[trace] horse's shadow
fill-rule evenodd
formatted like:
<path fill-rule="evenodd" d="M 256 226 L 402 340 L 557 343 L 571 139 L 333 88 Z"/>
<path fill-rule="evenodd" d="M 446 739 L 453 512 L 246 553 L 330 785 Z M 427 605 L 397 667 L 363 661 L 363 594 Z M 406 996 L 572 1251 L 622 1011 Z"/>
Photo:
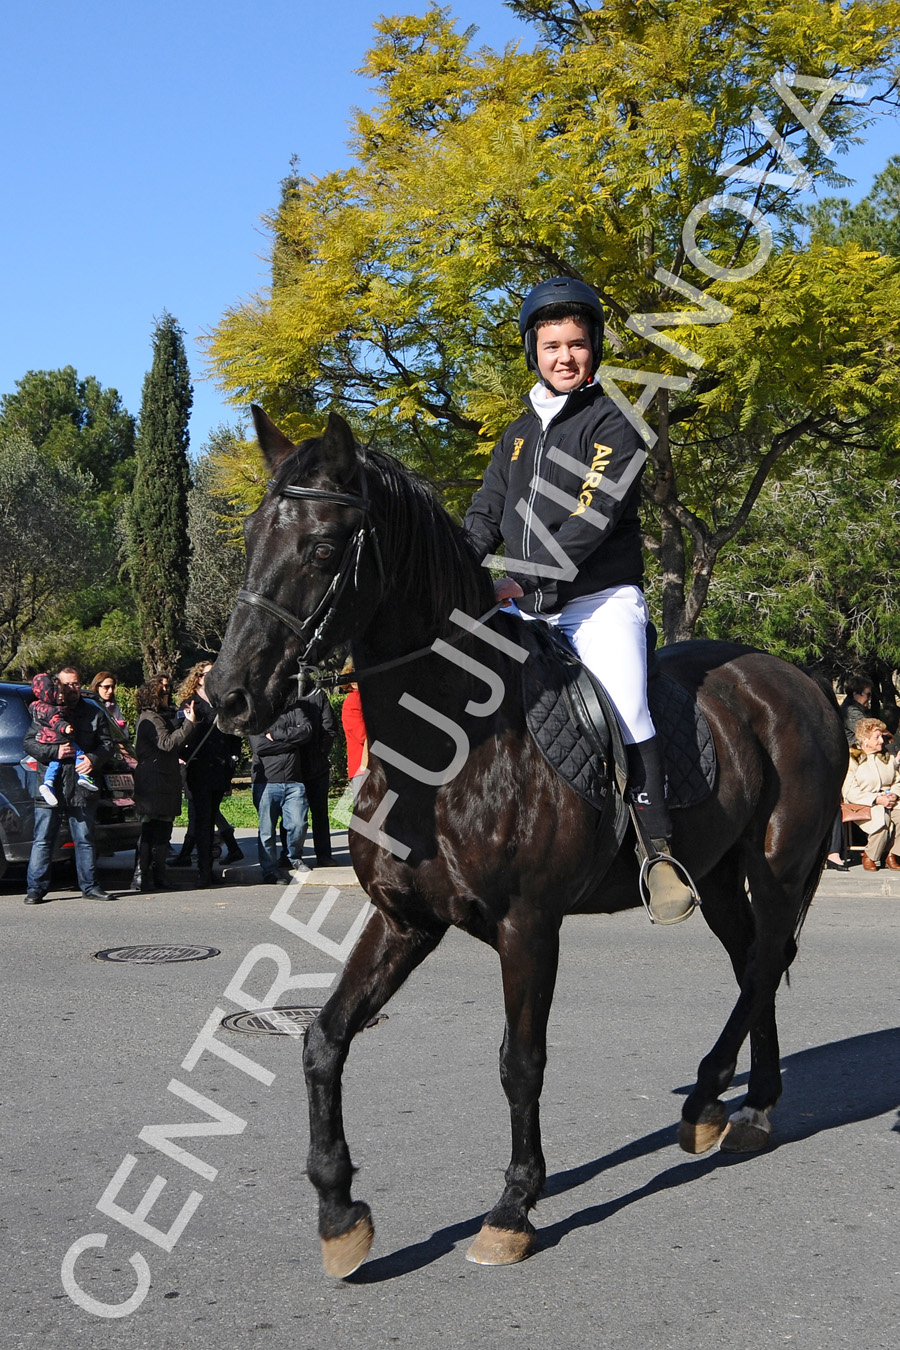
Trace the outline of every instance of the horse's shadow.
<path fill-rule="evenodd" d="M 785 1091 L 777 1112 L 777 1146 L 781 1148 L 827 1130 L 880 1116 L 898 1108 L 898 1085 L 900 1081 L 900 1028 L 892 1028 L 814 1047 L 787 1057 L 782 1063 Z M 682 1186 L 716 1169 L 752 1161 L 758 1154 L 730 1154 L 714 1151 L 700 1159 L 685 1159 L 663 1170 L 644 1185 L 604 1203 L 587 1207 L 538 1231 L 538 1249 L 556 1246 L 569 1232 L 603 1222 L 622 1209 L 662 1191 Z M 476 1215 L 436 1231 L 428 1239 L 367 1263 L 348 1279 L 356 1283 L 376 1283 L 402 1276 L 433 1262 L 479 1231 L 484 1215 Z M 599 1158 L 548 1177 L 544 1195 L 558 1195 L 581 1186 L 604 1172 L 673 1145 L 674 1127 L 666 1126 Z M 736 1076 L 734 1086 L 746 1083 L 746 1074 Z M 691 1089 L 684 1087 L 672 1091 L 684 1095 Z M 900 1117 L 892 1128 L 900 1133 Z"/>

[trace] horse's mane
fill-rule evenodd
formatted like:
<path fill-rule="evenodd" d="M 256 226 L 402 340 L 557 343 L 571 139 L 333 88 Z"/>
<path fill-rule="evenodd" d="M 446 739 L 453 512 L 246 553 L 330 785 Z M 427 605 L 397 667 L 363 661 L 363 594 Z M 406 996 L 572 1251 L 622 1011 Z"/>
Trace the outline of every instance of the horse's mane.
<path fill-rule="evenodd" d="M 461 527 L 453 521 L 439 501 L 431 484 L 388 453 L 371 449 L 366 452 L 363 469 L 366 475 L 387 581 L 397 600 L 414 605 L 414 611 L 431 619 L 439 635 L 447 632 L 450 612 L 456 607 L 477 618 L 494 604 L 494 594 L 488 570 L 480 566 Z M 296 479 L 307 480 L 321 467 L 314 440 L 302 443 L 281 465 L 275 478 L 276 488 Z"/>

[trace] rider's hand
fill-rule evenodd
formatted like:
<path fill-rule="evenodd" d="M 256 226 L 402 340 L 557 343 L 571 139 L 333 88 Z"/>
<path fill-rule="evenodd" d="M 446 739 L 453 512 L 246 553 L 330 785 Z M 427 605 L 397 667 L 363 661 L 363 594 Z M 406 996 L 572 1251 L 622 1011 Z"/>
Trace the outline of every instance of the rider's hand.
<path fill-rule="evenodd" d="M 522 597 L 524 593 L 521 587 L 516 581 L 509 577 L 503 577 L 494 581 L 495 598 L 499 601 L 504 601 L 510 599 L 516 599 Z"/>

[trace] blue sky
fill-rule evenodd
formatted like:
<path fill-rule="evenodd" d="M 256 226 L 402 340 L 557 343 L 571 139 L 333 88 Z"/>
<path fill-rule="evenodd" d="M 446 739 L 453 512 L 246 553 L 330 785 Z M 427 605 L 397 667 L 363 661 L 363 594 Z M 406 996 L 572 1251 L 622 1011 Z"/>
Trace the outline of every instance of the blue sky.
<path fill-rule="evenodd" d="M 0 216 L 0 393 L 11 391 L 26 370 L 71 366 L 118 389 L 129 411 L 138 413 L 154 318 L 167 308 L 184 327 L 195 386 L 192 444 L 198 450 L 210 428 L 236 414 L 204 379 L 197 339 L 233 303 L 267 283 L 266 238 L 259 217 L 274 206 L 292 154 L 299 155 L 301 173 L 320 174 L 345 164 L 350 109 L 371 102 L 365 82 L 355 75 L 380 12 L 424 12 L 427 0 L 334 0 L 320 5 L 298 0 L 176 0 L 12 1 L 4 11 L 4 74 L 0 93 L 4 210 Z M 461 26 L 477 23 L 476 45 L 532 44 L 534 34 L 497 0 L 455 0 L 451 7 Z M 897 145 L 897 123 L 882 119 L 865 144 L 838 162 L 858 182 L 848 195 L 863 196 Z"/>

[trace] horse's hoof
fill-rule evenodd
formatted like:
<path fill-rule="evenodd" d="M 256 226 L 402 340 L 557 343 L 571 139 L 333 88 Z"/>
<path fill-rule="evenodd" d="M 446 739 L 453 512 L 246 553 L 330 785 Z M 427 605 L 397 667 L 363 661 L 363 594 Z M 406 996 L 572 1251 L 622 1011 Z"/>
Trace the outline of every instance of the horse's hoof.
<path fill-rule="evenodd" d="M 721 1151 L 745 1153 L 760 1151 L 770 1143 L 771 1127 L 767 1111 L 761 1111 L 746 1106 L 730 1117 L 726 1130 L 720 1145 Z"/>
<path fill-rule="evenodd" d="M 485 1265 L 500 1265 L 517 1263 L 527 1258 L 533 1249 L 534 1236 L 532 1232 L 521 1232 L 496 1228 L 485 1223 L 465 1254 L 468 1261 Z"/>
<path fill-rule="evenodd" d="M 322 1238 L 322 1252 L 324 1269 L 327 1274 L 339 1278 L 343 1278 L 353 1273 L 364 1261 L 371 1247 L 374 1235 L 374 1229 L 370 1213 L 366 1212 L 348 1232 L 335 1238 Z"/>
<path fill-rule="evenodd" d="M 721 1103 L 717 1102 L 711 1106 L 704 1108 L 699 1121 L 694 1123 L 681 1119 L 678 1131 L 678 1143 L 684 1151 L 694 1154 L 703 1154 L 719 1143 L 727 1126 L 726 1108 Z"/>

